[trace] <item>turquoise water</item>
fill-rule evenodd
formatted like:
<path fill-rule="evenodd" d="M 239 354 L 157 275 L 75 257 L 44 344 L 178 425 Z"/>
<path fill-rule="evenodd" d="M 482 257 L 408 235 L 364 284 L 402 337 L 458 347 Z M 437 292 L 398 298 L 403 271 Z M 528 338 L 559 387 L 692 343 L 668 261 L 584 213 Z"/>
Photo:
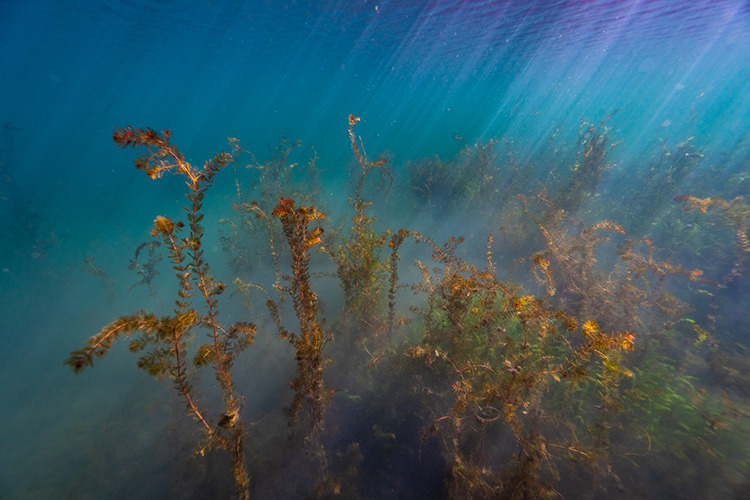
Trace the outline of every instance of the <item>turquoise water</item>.
<path fill-rule="evenodd" d="M 322 182 L 316 198 L 334 224 L 347 224 L 352 212 L 346 200 L 357 177 L 347 129 L 349 114 L 362 117 L 354 130 L 369 159 L 388 158 L 394 181 L 388 198 L 377 185 L 365 186 L 365 195 L 373 198 L 378 231 L 406 227 L 442 243 L 449 235 L 467 236 L 465 259 L 482 259 L 489 229 L 496 235 L 497 274 L 514 278 L 542 297 L 545 291 L 528 269 L 530 255 L 544 247 L 544 237 L 534 232 L 526 251 L 510 229 L 523 212 L 516 197 L 558 187 L 576 162 L 583 122 L 607 131 L 611 148 L 598 188 L 568 212 L 582 227 L 606 219 L 622 224 L 628 238 L 654 240 L 657 260 L 700 271 L 717 286 L 675 275 L 668 286 L 689 305 L 683 315 L 709 331 L 712 339 L 690 351 L 671 352 L 679 371 L 722 404 L 722 393 L 730 395 L 722 410 L 735 442 L 750 439 L 742 426 L 750 405 L 746 358 L 749 343 L 746 247 L 733 234 L 750 216 L 738 209 L 728 220 L 718 208 L 683 212 L 674 198 L 683 195 L 731 200 L 750 191 L 750 6 L 742 1 L 668 2 L 375 2 L 199 2 L 1 1 L 0 6 L 0 226 L 0 309 L 0 498 L 224 498 L 233 494 L 225 457 L 219 450 L 200 458 L 193 451 L 200 435 L 169 383 L 159 383 L 134 366 L 135 358 L 121 345 L 78 377 L 63 362 L 70 352 L 118 316 L 143 309 L 169 315 L 175 284 L 165 254 L 153 291 L 137 284 L 142 276 L 128 267 L 138 245 L 147 240 L 155 215 L 182 216 L 184 183 L 170 175 L 154 183 L 131 165 L 137 154 L 112 144 L 112 129 L 127 126 L 167 129 L 187 160 L 198 166 L 237 138 L 245 151 L 236 167 L 268 161 L 283 138 L 301 141 L 289 159 L 303 167 L 314 154 Z M 221 312 L 227 321 L 248 320 L 259 324 L 256 343 L 235 363 L 245 422 L 258 422 L 249 433 L 248 448 L 273 458 L 267 443 L 287 431 L 281 409 L 291 401 L 295 353 L 278 337 L 259 296 L 249 310 L 231 281 L 236 276 L 271 287 L 270 264 L 237 268 L 223 243 L 237 190 L 231 168 L 221 173 L 206 199 L 206 252 L 215 275 L 229 285 Z M 417 457 L 418 432 L 430 417 L 398 425 L 386 397 L 359 413 L 339 394 L 329 412 L 330 428 L 349 429 L 327 443 L 333 456 L 358 441 L 366 453 L 356 490 L 361 498 L 446 498 L 440 443 L 427 444 L 432 460 Z M 747 483 L 748 448 L 723 448 L 693 461 L 712 473 L 690 474 L 680 453 L 654 449 L 657 458 L 646 458 L 645 447 L 633 445 L 631 459 L 613 462 L 622 482 L 587 489 L 594 498 L 684 498 L 691 490 L 701 498 L 739 497 Z M 414 186 L 414 161 L 437 156 L 457 171 L 467 148 L 493 141 L 497 169 L 515 159 L 521 173 L 505 185 L 495 173 L 493 194 L 467 200 L 420 197 Z M 330 296 L 320 311 L 334 325 L 343 301 L 331 261 L 316 255 L 318 296 Z M 286 473 L 269 467 L 249 471 L 256 496 L 269 498 Z M 414 246 L 402 256 L 402 280 L 420 280 L 413 260 L 429 261 L 430 251 Z M 710 363 L 718 354 L 735 356 L 737 377 L 722 377 Z M 372 437 L 375 426 L 392 425 L 400 452 Z M 221 405 L 209 373 L 195 385 L 207 395 L 207 407 Z M 572 499 L 579 488 L 560 467 L 559 494 Z M 603 269 L 617 257 L 613 251 L 599 259 Z M 674 345 L 694 345 L 694 337 L 671 339 Z M 412 294 L 404 290 L 403 314 L 408 314 Z M 630 365 L 645 370 L 637 348 Z M 738 277 L 726 278 L 739 260 Z M 679 171 L 678 155 L 689 163 Z"/>

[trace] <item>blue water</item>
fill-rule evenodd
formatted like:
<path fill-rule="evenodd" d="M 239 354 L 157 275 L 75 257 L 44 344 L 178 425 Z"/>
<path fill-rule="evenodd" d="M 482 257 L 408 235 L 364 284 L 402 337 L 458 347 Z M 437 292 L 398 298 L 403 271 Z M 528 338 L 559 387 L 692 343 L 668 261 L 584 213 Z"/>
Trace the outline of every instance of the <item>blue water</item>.
<path fill-rule="evenodd" d="M 617 148 L 613 150 L 614 170 L 602 181 L 605 194 L 617 200 L 620 174 L 645 175 L 655 151 L 691 138 L 706 159 L 671 197 L 691 191 L 691 182 L 726 188 L 729 178 L 748 178 L 750 109 L 750 3 L 736 0 L 622 2 L 298 1 L 0 1 L 0 203 L 0 315 L 0 498 L 205 498 L 205 490 L 228 495 L 222 465 L 213 476 L 190 451 L 196 432 L 168 384 L 159 384 L 134 367 L 134 357 L 122 347 L 77 378 L 62 363 L 69 353 L 115 317 L 143 308 L 169 312 L 170 282 L 155 297 L 132 285 L 140 278 L 127 267 L 137 245 L 146 240 L 155 215 L 179 216 L 184 185 L 171 176 L 154 183 L 132 166 L 133 152 L 120 150 L 111 142 L 112 129 L 128 125 L 168 130 L 189 161 L 199 165 L 235 138 L 261 162 L 269 158 L 282 137 L 302 141 L 292 160 L 304 164 L 314 150 L 330 209 L 347 206 L 344 194 L 351 155 L 346 119 L 350 113 L 363 118 L 355 130 L 371 159 L 387 151 L 398 180 L 409 162 L 424 157 L 454 158 L 465 145 L 495 139 L 510 140 L 540 179 L 555 175 L 556 163 L 539 156 L 552 135 L 562 146 L 560 158 L 574 158 L 579 124 L 605 119 Z M 282 375 L 295 368 L 279 351 L 283 346 L 270 330 L 248 362 L 245 396 L 260 401 L 253 417 L 288 403 L 290 392 L 266 372 L 276 368 L 264 352 L 278 356 Z M 226 217 L 234 187 L 229 173 L 208 198 L 207 209 Z M 735 341 L 749 343 L 744 280 L 737 287 Z M 214 270 L 229 273 L 213 223 L 207 252 L 218 260 Z M 463 223 L 428 226 L 436 239 L 474 231 Z M 203 471 L 192 497 L 174 484 L 191 484 L 189 478 L 174 476 L 174 470 Z M 388 228 L 420 218 L 394 210 Z M 650 499 L 675 494 L 668 489 L 646 495 Z M 235 319 L 244 314 L 239 306 L 225 313 Z M 186 453 L 174 453 L 175 443 L 183 443 Z M 704 190 L 698 197 L 718 195 Z"/>

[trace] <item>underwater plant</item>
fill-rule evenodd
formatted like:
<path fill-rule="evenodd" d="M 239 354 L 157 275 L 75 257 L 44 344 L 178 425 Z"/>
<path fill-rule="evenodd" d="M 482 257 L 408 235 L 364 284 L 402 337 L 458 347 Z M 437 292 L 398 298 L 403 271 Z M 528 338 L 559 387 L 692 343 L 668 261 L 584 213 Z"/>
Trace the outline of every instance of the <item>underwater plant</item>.
<path fill-rule="evenodd" d="M 481 270 L 456 256 L 456 249 L 463 239 L 451 238 L 441 246 L 422 236 L 418 238 L 433 248 L 432 259 L 440 265 L 432 269 L 418 262 L 425 278 L 419 288 L 427 293 L 426 306 L 421 312 L 425 329 L 423 341 L 407 350 L 410 357 L 422 360 L 436 378 L 430 392 L 435 395 L 430 404 L 433 412 L 432 431 L 440 434 L 447 461 L 447 487 L 450 498 L 538 498 L 553 493 L 557 475 L 554 463 L 566 457 L 593 461 L 596 451 L 606 448 L 606 414 L 618 411 L 617 392 L 619 381 L 631 373 L 623 365 L 622 352 L 633 349 L 634 336 L 627 332 L 605 333 L 593 319 L 582 322 L 563 312 L 546 307 L 542 300 L 527 294 L 516 284 L 496 279 L 490 238 L 487 253 L 487 266 Z M 591 383 L 601 409 L 585 431 L 594 441 L 588 444 L 557 417 L 560 410 L 551 406 L 547 394 L 558 386 L 572 387 Z M 516 445 L 515 453 L 504 452 L 503 459 L 485 454 L 489 436 L 500 439 L 509 433 Z"/>
<path fill-rule="evenodd" d="M 620 110 L 618 109 L 601 119 L 597 127 L 586 121 L 581 122 L 577 142 L 577 158 L 571 170 L 571 178 L 567 186 L 561 189 L 559 193 L 559 198 L 556 205 L 560 208 L 570 212 L 576 211 L 587 197 L 596 192 L 600 184 L 603 172 L 611 168 L 607 158 L 612 149 L 617 146 L 620 142 L 610 143 L 609 138 L 609 129 L 605 122 Z"/>
<path fill-rule="evenodd" d="M 416 196 L 420 207 L 427 207 L 432 212 L 443 214 L 460 208 L 467 210 L 486 210 L 492 206 L 482 206 L 479 202 L 484 201 L 511 186 L 518 171 L 515 165 L 510 165 L 507 171 L 501 172 L 496 162 L 498 155 L 496 150 L 497 140 L 492 139 L 470 145 L 460 136 L 453 137 L 464 146 L 456 157 L 448 161 L 441 160 L 438 156 L 423 158 L 408 163 L 406 167 L 408 172 L 411 192 Z"/>
<path fill-rule="evenodd" d="M 682 209 L 683 211 L 696 210 L 702 213 L 706 213 L 710 207 L 716 207 L 721 210 L 727 224 L 734 229 L 736 242 L 736 255 L 732 269 L 722 278 L 722 283 L 726 284 L 742 276 L 743 264 L 746 255 L 750 250 L 750 207 L 740 195 L 729 201 L 714 197 L 702 199 L 689 195 L 680 195 L 675 197 L 674 201 L 687 204 Z"/>
<path fill-rule="evenodd" d="M 138 285 L 145 285 L 149 288 L 149 296 L 156 297 L 157 293 L 152 284 L 152 282 L 159 274 L 157 266 L 162 259 L 161 255 L 157 250 L 162 244 L 157 240 L 147 242 L 143 242 L 136 247 L 135 253 L 133 258 L 128 265 L 128 269 L 132 271 L 136 271 L 141 277 L 140 281 L 134 284 L 130 288 L 131 290 Z M 145 248 L 147 253 L 147 258 L 145 262 L 139 263 L 139 258 Z"/>
<path fill-rule="evenodd" d="M 114 300 L 114 294 L 113 289 L 115 282 L 103 269 L 95 264 L 95 260 L 94 257 L 86 257 L 84 260 L 86 269 L 90 275 L 94 277 L 106 291 L 107 299 L 110 302 Z"/>
<path fill-rule="evenodd" d="M 379 306 L 382 301 L 384 264 L 380 257 L 380 252 L 390 232 L 389 230 L 379 235 L 372 227 L 377 218 L 368 216 L 365 212 L 371 202 L 365 201 L 362 194 L 364 181 L 371 169 L 385 168 L 386 160 L 382 158 L 370 162 L 357 143 L 353 128 L 361 119 L 350 114 L 348 131 L 352 150 L 360 167 L 360 171 L 354 192 L 353 198 L 348 198 L 349 203 L 354 210 L 350 231 L 339 245 L 335 245 L 332 241 L 324 247 L 336 264 L 336 274 L 340 281 L 344 292 L 344 318 L 352 317 L 360 323 L 371 324 L 375 321 Z"/>
<path fill-rule="evenodd" d="M 158 379 L 167 378 L 184 400 L 186 413 L 194 418 L 204 432 L 205 442 L 200 449 L 201 454 L 210 447 L 226 449 L 231 455 L 231 470 L 239 499 L 249 499 L 249 479 L 245 456 L 245 434 L 240 415 L 242 398 L 238 395 L 232 373 L 232 365 L 237 356 L 254 341 L 255 325 L 245 322 L 238 322 L 225 327 L 218 318 L 218 298 L 227 286 L 212 276 L 203 252 L 202 202 L 217 173 L 232 161 L 232 156 L 222 152 L 206 162 L 201 169 L 194 168 L 170 141 L 170 131 L 126 127 L 115 129 L 113 139 L 118 146 L 146 147 L 146 151 L 135 160 L 135 165 L 154 180 L 171 171 L 186 177 L 188 206 L 184 207 L 189 234 L 181 236 L 185 223 L 162 216 L 157 216 L 150 234 L 161 239 L 169 254 L 179 287 L 172 315 L 160 317 L 143 310 L 117 319 L 86 341 L 83 348 L 72 352 L 66 362 L 77 374 L 93 365 L 94 359 L 103 357 L 119 339 L 128 338 L 130 352 L 146 351 L 139 359 L 137 365 Z M 207 341 L 198 346 L 192 358 L 194 368 L 211 367 L 221 390 L 225 410 L 214 420 L 207 409 L 203 408 L 191 382 L 189 340 L 198 329 L 207 331 Z M 196 289 L 200 298 L 200 306 L 192 300 Z"/>
<path fill-rule="evenodd" d="M 233 215 L 218 220 L 223 227 L 220 238 L 224 252 L 238 274 L 244 276 L 272 262 L 275 275 L 279 275 L 280 258 L 284 248 L 277 244 L 282 238 L 281 229 L 269 214 L 275 207 L 280 197 L 292 198 L 320 208 L 324 205 L 318 198 L 320 175 L 316 165 L 317 155 L 314 150 L 306 165 L 300 165 L 295 162 L 291 162 L 289 158 L 293 151 L 300 146 L 301 140 L 291 142 L 283 137 L 280 143 L 275 149 L 270 159 L 261 162 L 251 153 L 252 160 L 242 171 L 234 167 L 235 200 L 232 205 Z M 237 152 L 248 153 L 238 148 L 238 141 L 233 143 Z M 258 231 L 266 233 L 264 238 L 258 238 Z"/>
<path fill-rule="evenodd" d="M 665 285 L 669 276 L 681 276 L 690 283 L 717 285 L 715 281 L 705 278 L 701 269 L 685 269 L 666 260 L 660 261 L 655 258 L 655 245 L 652 239 L 634 240 L 625 238 L 614 252 L 608 233 L 624 238 L 625 230 L 618 222 L 604 220 L 584 227 L 564 210 L 558 210 L 545 193 L 540 193 L 533 198 L 536 214 L 528 197 L 519 196 L 525 213 L 534 223 L 542 235 L 545 247 L 529 257 L 535 278 L 546 288 L 546 302 L 576 317 L 596 319 L 606 329 L 622 329 L 641 334 L 655 335 L 653 316 L 660 316 L 662 320 L 677 321 L 689 306 L 672 294 Z M 619 256 L 619 262 L 610 258 L 613 254 Z"/>
<path fill-rule="evenodd" d="M 318 315 L 318 298 L 310 283 L 310 260 L 309 249 L 321 243 L 322 227 L 309 228 L 310 223 L 325 217 L 324 213 L 317 211 L 315 207 L 295 206 L 294 200 L 289 198 L 281 198 L 271 215 L 276 218 L 280 219 L 286 239 L 292 254 L 291 275 L 282 277 L 286 284 L 276 284 L 280 291 L 291 297 L 294 309 L 299 325 L 299 333 L 291 332 L 283 326 L 280 311 L 280 301 L 267 300 L 267 305 L 282 339 L 287 339 L 296 348 L 297 376 L 290 384 L 295 393 L 290 412 L 290 423 L 295 429 L 304 404 L 307 403 L 308 417 L 307 428 L 303 434 L 308 452 L 319 460 L 324 468 L 326 460 L 321 441 L 321 437 L 324 427 L 324 418 L 327 402 L 331 394 L 325 387 L 323 377 L 326 360 L 323 355 L 323 349 L 330 338 L 323 329 L 323 321 Z"/>
<path fill-rule="evenodd" d="M 155 377 L 169 379 L 204 436 L 198 451 L 216 448 L 228 453 L 238 496 L 342 498 L 421 497 L 474 498 L 551 498 L 576 495 L 605 496 L 615 489 L 638 495 L 637 477 L 666 459 L 676 458 L 696 471 L 705 466 L 723 480 L 729 476 L 718 459 L 730 457 L 739 469 L 750 461 L 750 453 L 738 437 L 749 429 L 747 354 L 740 345 L 718 351 L 715 315 L 720 290 L 740 277 L 747 248 L 747 207 L 741 199 L 677 197 L 687 211 L 719 213 L 733 234 L 725 239 L 733 270 L 723 279 L 713 280 L 678 259 L 679 241 L 663 255 L 664 240 L 633 234 L 632 226 L 601 216 L 597 203 L 618 204 L 600 191 L 611 147 L 607 126 L 580 125 L 576 155 L 579 163 L 566 179 L 527 174 L 534 161 L 518 158 L 507 139 L 504 160 L 494 150 L 495 141 L 467 146 L 454 161 L 407 165 L 404 173 L 412 182 L 394 202 L 371 195 L 377 174 L 389 181 L 393 162 L 382 157 L 370 162 L 354 129 L 360 118 L 349 114 L 348 132 L 355 170 L 343 228 L 326 226 L 332 218 L 315 199 L 318 179 L 314 156 L 306 170 L 288 160 L 298 142 L 282 141 L 269 162 L 254 161 L 240 176 L 235 165 L 242 148 L 230 138 L 231 154 L 221 153 L 195 169 L 170 142 L 170 133 L 130 127 L 114 131 L 117 145 L 146 148 L 135 164 L 154 180 L 171 171 L 186 179 L 188 203 L 181 221 L 158 216 L 151 231 L 154 241 L 140 244 L 129 264 L 152 293 L 160 250 L 165 250 L 176 274 L 177 298 L 173 311 L 164 316 L 141 310 L 114 320 L 66 360 L 76 374 L 91 366 L 119 340 L 128 339 L 130 349 L 141 354 L 137 365 Z M 242 421 L 243 402 L 233 372 L 238 355 L 255 340 L 255 325 L 241 321 L 229 326 L 218 319 L 219 298 L 227 286 L 212 275 L 204 253 L 203 199 L 218 172 L 229 165 L 235 168 L 232 216 L 220 220 L 222 245 L 236 275 L 233 282 L 249 308 L 251 291 L 263 293 L 266 308 L 252 317 L 270 319 L 283 343 L 270 336 L 296 364 L 288 386 L 294 393 L 282 419 L 278 407 L 244 409 L 268 412 L 250 425 Z M 487 233 L 470 224 L 467 234 L 440 241 L 415 228 L 401 229 L 386 218 L 392 203 L 399 208 L 427 203 L 431 222 L 435 215 L 474 218 Z M 213 371 L 222 405 L 215 408 L 192 388 L 202 370 Z M 622 205 L 617 219 L 633 220 L 639 208 Z M 270 381 L 275 374 L 253 365 L 246 371 Z M 90 260 L 90 270 L 107 288 L 113 285 Z M 704 316 L 688 314 L 701 305 L 697 297 L 709 300 Z M 333 279 L 341 291 L 319 285 L 318 278 Z M 252 433 L 253 451 L 245 456 L 246 431 Z M 723 399 L 708 391 L 710 382 L 721 388 Z M 488 234 L 484 248 L 476 243 L 476 234 Z M 417 264 L 405 271 L 401 262 L 412 258 Z M 441 219 L 436 231 L 451 230 Z M 572 212 L 585 201 L 587 211 Z"/>

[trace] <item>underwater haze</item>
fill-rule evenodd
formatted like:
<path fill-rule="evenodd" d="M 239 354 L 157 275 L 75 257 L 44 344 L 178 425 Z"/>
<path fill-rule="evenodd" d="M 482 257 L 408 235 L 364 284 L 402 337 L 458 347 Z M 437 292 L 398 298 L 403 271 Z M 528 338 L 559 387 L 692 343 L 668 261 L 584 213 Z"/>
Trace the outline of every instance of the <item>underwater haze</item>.
<path fill-rule="evenodd" d="M 750 482 L 750 86 L 750 3 L 739 0 L 667 1 L 259 1 L 0 1 L 0 425 L 0 499 L 260 498 L 433 499 L 483 498 L 704 499 L 746 498 Z"/>

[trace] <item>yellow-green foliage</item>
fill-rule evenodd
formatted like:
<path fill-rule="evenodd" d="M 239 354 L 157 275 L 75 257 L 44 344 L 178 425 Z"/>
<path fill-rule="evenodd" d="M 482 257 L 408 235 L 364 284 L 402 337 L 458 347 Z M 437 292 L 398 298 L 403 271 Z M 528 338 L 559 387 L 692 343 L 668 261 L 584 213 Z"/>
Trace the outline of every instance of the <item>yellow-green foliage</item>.
<path fill-rule="evenodd" d="M 567 211 L 574 211 L 578 209 L 586 198 L 594 193 L 600 184 L 602 175 L 610 166 L 607 159 L 607 155 L 617 144 L 610 144 L 608 134 L 609 130 L 604 123 L 619 110 L 616 110 L 600 121 L 598 126 L 585 122 L 581 123 L 578 136 L 577 151 L 577 158 L 571 170 L 571 178 L 568 185 L 560 190 L 557 206 Z"/>
<path fill-rule="evenodd" d="M 485 201 L 497 195 L 513 181 L 516 171 L 512 169 L 508 172 L 499 172 L 496 163 L 497 153 L 495 149 L 497 141 L 493 139 L 483 143 L 477 143 L 470 146 L 462 138 L 454 136 L 465 145 L 458 157 L 451 161 L 444 161 L 436 156 L 411 162 L 407 166 L 411 191 L 426 205 L 437 212 L 441 212 L 461 206 L 472 211 L 484 211 L 492 206 Z"/>
<path fill-rule="evenodd" d="M 435 408 L 437 429 L 442 429 L 452 477 L 451 488 L 468 496 L 480 493 L 510 495 L 513 488 L 521 488 L 525 495 L 544 487 L 542 477 L 553 473 L 548 445 L 563 447 L 564 440 L 573 439 L 573 435 L 545 435 L 539 419 L 554 419 L 543 395 L 554 384 L 595 382 L 602 408 L 617 412 L 617 387 L 620 379 L 631 374 L 623 365 L 622 352 L 633 348 L 633 337 L 630 333 L 609 334 L 602 331 L 594 321 L 585 321 L 578 330 L 576 319 L 560 311 L 547 308 L 539 298 L 525 294 L 515 285 L 502 283 L 496 279 L 490 249 L 485 270 L 468 264 L 456 256 L 456 249 L 463 239 L 450 238 L 442 247 L 421 236 L 420 240 L 433 247 L 433 259 L 440 265 L 432 270 L 420 263 L 424 278 L 420 287 L 426 294 L 425 335 L 422 343 L 411 348 L 408 353 L 441 373 L 444 387 L 432 388 L 438 394 L 452 393 L 450 411 L 441 415 L 447 409 L 441 400 Z M 508 471 L 483 462 L 480 452 L 466 446 L 488 427 L 506 425 L 515 437 L 521 458 L 515 463 L 516 471 L 503 485 L 501 479 Z"/>
<path fill-rule="evenodd" d="M 374 168 L 383 168 L 387 161 L 381 158 L 372 162 L 368 161 L 366 155 L 361 151 L 352 128 L 361 118 L 349 115 L 349 132 L 351 148 L 361 168 L 353 197 L 348 200 L 354 211 L 351 221 L 351 227 L 343 242 L 337 246 L 332 241 L 324 250 L 330 254 L 336 265 L 336 272 L 343 288 L 345 298 L 344 317 L 352 316 L 367 323 L 372 323 L 382 302 L 383 284 L 383 277 L 386 270 L 380 254 L 390 231 L 379 234 L 371 227 L 377 219 L 364 213 L 371 202 L 365 201 L 362 196 L 363 183 L 369 172 Z"/>

